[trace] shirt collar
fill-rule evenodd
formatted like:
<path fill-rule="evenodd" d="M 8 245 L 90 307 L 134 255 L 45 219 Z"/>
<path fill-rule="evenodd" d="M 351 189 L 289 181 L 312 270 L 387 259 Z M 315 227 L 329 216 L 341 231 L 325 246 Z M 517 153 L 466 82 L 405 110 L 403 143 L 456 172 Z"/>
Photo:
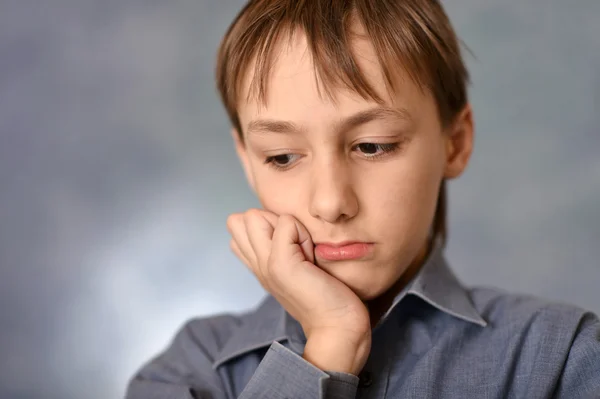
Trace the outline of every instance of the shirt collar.
<path fill-rule="evenodd" d="M 472 304 L 469 294 L 450 269 L 443 254 L 443 242 L 439 238 L 434 240 L 432 250 L 421 268 L 414 278 L 395 298 L 392 305 L 382 318 L 380 325 L 388 318 L 392 310 L 398 306 L 407 295 L 412 295 L 420 298 L 439 310 L 462 320 L 485 327 L 487 324 Z M 246 353 L 262 348 L 270 346 L 273 341 L 283 342 L 288 341 L 291 349 L 300 354 L 306 339 L 299 323 L 290 316 L 270 294 L 262 302 L 255 311 L 241 316 L 242 320 L 239 327 L 216 355 L 213 365 L 214 370 L 226 362 Z"/>
<path fill-rule="evenodd" d="M 463 320 L 485 327 L 487 323 L 475 308 L 468 292 L 462 285 L 450 268 L 443 254 L 444 245 L 442 239 L 438 237 L 434 241 L 429 255 L 420 270 L 413 279 L 395 298 L 392 305 L 382 318 L 383 323 L 392 310 L 408 295 L 416 296 L 443 312 Z"/>

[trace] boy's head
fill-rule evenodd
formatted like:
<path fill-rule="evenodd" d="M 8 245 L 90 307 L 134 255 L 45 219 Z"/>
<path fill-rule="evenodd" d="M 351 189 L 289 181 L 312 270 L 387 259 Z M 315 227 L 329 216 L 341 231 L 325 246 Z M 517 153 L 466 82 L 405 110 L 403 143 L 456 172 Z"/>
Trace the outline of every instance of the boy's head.
<path fill-rule="evenodd" d="M 446 237 L 445 180 L 460 175 L 468 163 L 473 142 L 473 123 L 466 90 L 468 74 L 462 60 L 456 36 L 440 4 L 434 0 L 252 0 L 240 13 L 228 31 L 219 50 L 217 70 L 218 88 L 232 122 L 236 147 L 250 184 L 264 208 L 278 214 L 291 214 L 306 226 L 315 242 L 365 241 L 376 244 L 371 257 L 357 261 L 329 262 L 317 259 L 319 266 L 350 286 L 364 301 L 379 296 L 394 283 L 423 249 L 431 236 Z"/>

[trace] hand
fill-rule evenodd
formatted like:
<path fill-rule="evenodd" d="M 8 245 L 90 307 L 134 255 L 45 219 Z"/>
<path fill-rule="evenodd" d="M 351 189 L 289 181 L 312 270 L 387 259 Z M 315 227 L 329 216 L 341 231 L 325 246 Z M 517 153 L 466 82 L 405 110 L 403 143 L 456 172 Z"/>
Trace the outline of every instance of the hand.
<path fill-rule="evenodd" d="M 227 221 L 228 229 L 232 236 L 230 244 L 233 251 L 255 275 L 263 287 L 301 324 L 307 339 L 304 358 L 323 370 L 344 372 L 358 374 L 364 365 L 369 354 L 371 342 L 371 328 L 368 310 L 357 295 L 345 284 L 315 265 L 313 242 L 307 229 L 297 220 L 289 215 L 278 215 L 264 210 L 252 209 L 244 213 L 230 215 Z"/>

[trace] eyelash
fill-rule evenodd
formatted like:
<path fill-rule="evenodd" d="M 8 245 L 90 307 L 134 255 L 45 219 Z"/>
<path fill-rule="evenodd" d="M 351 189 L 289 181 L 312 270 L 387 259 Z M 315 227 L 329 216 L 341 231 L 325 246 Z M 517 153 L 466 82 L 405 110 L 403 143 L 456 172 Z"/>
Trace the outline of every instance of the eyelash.
<path fill-rule="evenodd" d="M 395 152 L 400 149 L 401 144 L 400 142 L 392 143 L 372 143 L 366 142 L 354 145 L 353 149 L 357 149 L 360 145 L 370 145 L 378 147 L 382 152 L 371 155 L 367 155 L 365 159 L 372 161 L 391 154 Z M 279 155 L 270 156 L 265 159 L 264 163 L 276 170 L 282 171 L 288 169 L 290 164 L 286 165 L 278 165 L 275 161 L 277 157 L 293 156 L 298 154 L 277 154 Z"/>

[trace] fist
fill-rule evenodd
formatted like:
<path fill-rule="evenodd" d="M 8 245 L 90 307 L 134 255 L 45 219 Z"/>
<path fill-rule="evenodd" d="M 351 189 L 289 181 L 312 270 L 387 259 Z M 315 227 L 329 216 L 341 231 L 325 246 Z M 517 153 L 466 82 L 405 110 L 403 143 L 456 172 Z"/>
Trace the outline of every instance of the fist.
<path fill-rule="evenodd" d="M 314 246 L 309 232 L 300 222 L 290 215 L 278 215 L 264 210 L 252 209 L 244 213 L 230 215 L 227 221 L 227 227 L 232 237 L 230 244 L 232 250 L 257 278 L 262 286 L 301 324 L 307 339 L 307 345 L 305 351 L 316 346 L 325 347 L 330 351 L 337 346 L 344 344 L 345 348 L 339 348 L 339 353 L 330 355 L 338 358 L 342 351 L 346 357 L 352 350 L 364 352 L 354 356 L 347 367 L 330 367 L 329 370 L 336 369 L 349 372 L 359 371 L 368 356 L 371 328 L 368 310 L 357 295 L 345 284 L 315 265 Z"/>

